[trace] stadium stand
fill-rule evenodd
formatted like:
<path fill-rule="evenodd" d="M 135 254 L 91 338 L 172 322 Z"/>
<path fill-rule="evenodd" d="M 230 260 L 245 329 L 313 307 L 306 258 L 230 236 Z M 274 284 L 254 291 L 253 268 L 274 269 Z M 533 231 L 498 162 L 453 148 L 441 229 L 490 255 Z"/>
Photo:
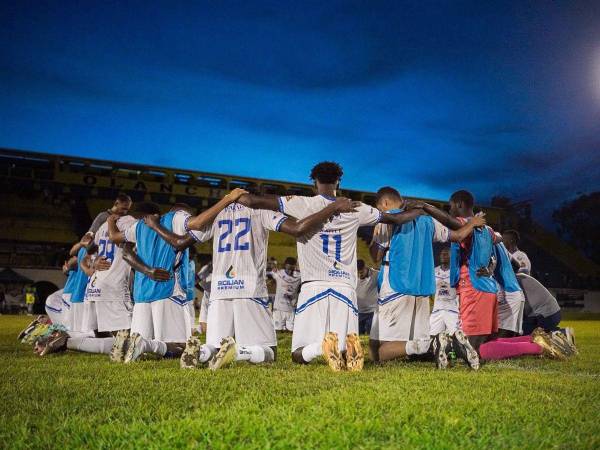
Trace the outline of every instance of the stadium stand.
<path fill-rule="evenodd" d="M 126 192 L 135 201 L 154 201 L 165 210 L 174 202 L 184 202 L 199 210 L 207 208 L 233 188 L 240 187 L 265 195 L 312 195 L 312 185 L 169 168 L 142 165 L 0 148 L 0 170 L 2 195 L 0 205 L 5 213 L 0 220 L 0 267 L 55 268 L 59 267 L 69 246 L 86 232 L 93 218 L 99 211 L 109 208 L 118 192 Z M 480 207 L 486 213 L 489 224 L 497 230 L 519 228 L 522 238 L 520 246 L 533 260 L 534 274 L 549 286 L 570 287 L 568 283 L 579 285 L 598 278 L 600 268 L 577 251 L 562 242 L 553 234 L 531 220 L 529 204 L 525 209 L 507 207 Z M 271 233 L 268 256 L 280 259 L 297 254 L 293 239 L 278 233 Z M 361 229 L 358 250 L 359 257 L 370 263 L 367 245 L 372 235 L 372 229 Z M 375 193 L 342 189 L 341 195 L 370 204 L 374 203 Z M 206 243 L 196 249 L 202 254 L 210 253 L 210 245 Z M 441 208 L 448 207 L 445 201 L 424 199 Z"/>

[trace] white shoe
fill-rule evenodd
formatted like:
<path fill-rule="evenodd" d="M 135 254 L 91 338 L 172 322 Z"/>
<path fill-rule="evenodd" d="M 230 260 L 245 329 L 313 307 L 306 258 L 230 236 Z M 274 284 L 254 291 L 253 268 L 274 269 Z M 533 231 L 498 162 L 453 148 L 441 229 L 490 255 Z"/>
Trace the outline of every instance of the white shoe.
<path fill-rule="evenodd" d="M 141 335 L 137 333 L 132 333 L 129 338 L 127 345 L 128 346 L 126 355 L 123 362 L 127 364 L 137 360 L 143 353 L 142 349 L 143 347 L 143 339 Z"/>

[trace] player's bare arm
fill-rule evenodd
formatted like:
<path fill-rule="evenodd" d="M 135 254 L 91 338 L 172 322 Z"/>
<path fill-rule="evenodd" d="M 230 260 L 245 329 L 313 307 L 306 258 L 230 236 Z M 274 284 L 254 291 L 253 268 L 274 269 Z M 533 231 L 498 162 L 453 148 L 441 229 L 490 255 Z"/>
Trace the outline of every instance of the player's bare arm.
<path fill-rule="evenodd" d="M 459 220 L 454 217 L 450 216 L 447 212 L 441 210 L 432 205 L 423 202 L 423 210 L 428 214 L 451 230 L 457 230 L 461 228 L 463 224 Z"/>
<path fill-rule="evenodd" d="M 469 219 L 469 221 L 457 230 L 450 230 L 449 237 L 451 242 L 460 242 L 466 239 L 472 233 L 474 228 L 480 227 L 486 224 L 485 214 L 480 214 L 482 215 L 477 215 Z"/>
<path fill-rule="evenodd" d="M 370 255 L 374 262 L 378 264 L 381 262 L 385 254 L 386 250 L 385 248 L 384 248 L 376 242 L 372 242 L 369 247 L 369 249 Z"/>
<path fill-rule="evenodd" d="M 144 274 L 155 281 L 168 281 L 171 277 L 170 273 L 166 270 L 159 268 L 154 268 L 149 266 L 141 260 L 137 254 L 133 249 L 133 243 L 126 243 L 122 245 L 123 253 L 123 259 L 136 271 Z"/>
<path fill-rule="evenodd" d="M 164 240 L 178 251 L 182 251 L 191 246 L 195 243 L 194 238 L 188 234 L 184 235 L 180 235 L 168 230 L 160 224 L 160 219 L 158 215 L 150 215 L 144 217 L 144 222 L 160 236 Z"/>
<path fill-rule="evenodd" d="M 327 220 L 331 217 L 338 214 L 351 212 L 355 212 L 355 208 L 361 203 L 357 202 L 352 202 L 349 198 L 339 197 L 334 201 L 320 211 L 317 212 L 298 221 L 294 219 L 290 218 L 283 222 L 279 231 L 289 234 L 295 237 L 300 237 L 311 233 L 320 229 Z"/>
<path fill-rule="evenodd" d="M 76 256 L 81 248 L 86 247 L 92 243 L 92 238 L 89 234 L 85 234 L 81 239 L 81 240 L 73 245 L 70 250 L 69 255 L 72 256 Z"/>
<path fill-rule="evenodd" d="M 255 209 L 261 209 L 277 211 L 279 210 L 279 203 L 278 196 L 260 196 L 249 194 L 244 194 L 238 199 L 238 203 L 250 208 Z"/>
<path fill-rule="evenodd" d="M 240 188 L 236 188 L 226 195 L 218 202 L 207 210 L 196 216 L 190 218 L 187 223 L 187 227 L 191 230 L 200 230 L 212 223 L 218 214 L 226 207 L 232 203 L 237 202 L 242 195 L 247 195 L 247 191 Z"/>
<path fill-rule="evenodd" d="M 402 225 L 415 219 L 419 216 L 425 214 L 424 210 L 419 208 L 416 208 L 398 213 L 388 213 L 382 212 L 380 222 L 386 224 Z"/>
<path fill-rule="evenodd" d="M 118 245 L 123 243 L 126 241 L 125 237 L 125 233 L 119 230 L 116 223 L 120 216 L 116 215 L 117 214 L 113 214 L 108 217 L 106 221 L 108 230 L 108 235 L 110 240 L 114 243 Z"/>
<path fill-rule="evenodd" d="M 89 277 L 93 275 L 95 271 L 92 262 L 91 257 L 88 253 L 82 260 L 79 265 L 81 270 Z"/>

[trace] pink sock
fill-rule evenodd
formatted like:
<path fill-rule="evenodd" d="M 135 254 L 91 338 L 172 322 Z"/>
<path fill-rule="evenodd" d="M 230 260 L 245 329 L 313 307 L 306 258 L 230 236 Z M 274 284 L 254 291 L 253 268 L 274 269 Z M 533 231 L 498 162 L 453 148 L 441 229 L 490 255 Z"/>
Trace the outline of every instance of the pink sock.
<path fill-rule="evenodd" d="M 490 341 L 483 344 L 479 347 L 479 352 L 482 359 L 487 360 L 498 360 L 510 358 L 527 355 L 537 355 L 542 354 L 542 348 L 537 344 L 529 342 L 510 342 L 494 340 L 495 341 Z"/>
<path fill-rule="evenodd" d="M 530 335 L 527 335 L 523 336 L 519 336 L 507 338 L 499 338 L 494 341 L 503 342 L 531 342 L 531 337 Z"/>

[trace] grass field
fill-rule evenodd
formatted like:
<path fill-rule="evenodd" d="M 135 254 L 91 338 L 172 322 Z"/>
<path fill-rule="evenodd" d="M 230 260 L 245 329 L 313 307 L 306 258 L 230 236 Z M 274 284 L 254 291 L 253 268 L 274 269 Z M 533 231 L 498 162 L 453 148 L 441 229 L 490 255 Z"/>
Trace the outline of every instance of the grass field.
<path fill-rule="evenodd" d="M 17 343 L 14 337 L 28 321 L 27 317 L 0 316 L 0 448 L 255 448 L 259 449 L 286 448 L 600 448 L 600 320 L 582 320 L 569 322 L 576 330 L 580 356 L 566 362 L 530 358 L 487 364 L 477 373 L 461 367 L 442 372 L 434 370 L 431 363 L 397 362 L 375 367 L 368 363 L 363 372 L 334 374 L 321 364 L 302 367 L 292 365 L 289 358 L 290 337 L 280 338 L 280 360 L 271 366 L 259 367 L 242 364 L 214 373 L 207 370 L 182 371 L 175 360 L 138 362 L 129 366 L 110 364 L 106 356 L 72 353 L 39 358 L 31 353 L 31 348 Z"/>

